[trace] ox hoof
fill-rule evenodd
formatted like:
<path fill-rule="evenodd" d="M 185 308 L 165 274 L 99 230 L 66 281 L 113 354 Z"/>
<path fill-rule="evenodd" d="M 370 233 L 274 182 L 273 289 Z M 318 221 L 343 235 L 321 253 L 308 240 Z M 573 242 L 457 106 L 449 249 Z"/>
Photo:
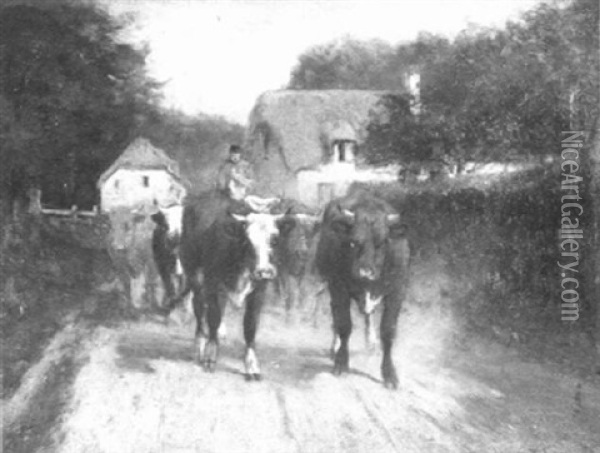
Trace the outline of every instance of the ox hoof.
<path fill-rule="evenodd" d="M 396 372 L 394 368 L 389 368 L 391 369 L 386 369 L 382 370 L 383 383 L 385 388 L 388 389 L 397 390 L 399 382 L 397 376 Z"/>
<path fill-rule="evenodd" d="M 349 371 L 349 367 L 347 366 L 339 365 L 335 365 L 333 370 L 333 374 L 336 376 L 339 376 Z"/>
<path fill-rule="evenodd" d="M 156 308 L 157 315 L 167 318 L 170 316 L 171 311 L 169 307 L 160 306 Z"/>
<path fill-rule="evenodd" d="M 348 351 L 342 348 L 340 348 L 335 356 L 334 363 L 334 367 L 333 374 L 338 376 L 349 371 L 349 360 Z"/>
<path fill-rule="evenodd" d="M 204 367 L 205 371 L 210 372 L 214 372 L 216 367 L 217 358 L 218 352 L 218 347 L 216 342 L 209 341 L 206 345 L 204 353 Z"/>
<path fill-rule="evenodd" d="M 205 355 L 205 350 L 207 341 L 205 337 L 196 337 L 195 342 L 195 358 L 196 362 L 199 366 L 204 367 L 206 358 Z"/>
<path fill-rule="evenodd" d="M 336 361 L 335 366 L 334 364 L 333 374 L 337 376 L 339 376 L 344 373 L 348 373 L 349 371 L 349 365 L 346 361 L 346 363 L 338 363 L 338 361 Z"/>
<path fill-rule="evenodd" d="M 204 370 L 209 373 L 214 373 L 216 368 L 216 363 L 217 362 L 213 361 L 206 360 L 204 363 Z"/>
<path fill-rule="evenodd" d="M 387 389 L 393 390 L 397 390 L 398 388 L 398 380 L 396 379 L 394 380 L 384 380 L 384 387 Z"/>
<path fill-rule="evenodd" d="M 261 374 L 257 373 L 246 373 L 245 375 L 245 379 L 247 382 L 251 382 L 255 381 L 257 382 L 262 380 L 262 378 Z"/>

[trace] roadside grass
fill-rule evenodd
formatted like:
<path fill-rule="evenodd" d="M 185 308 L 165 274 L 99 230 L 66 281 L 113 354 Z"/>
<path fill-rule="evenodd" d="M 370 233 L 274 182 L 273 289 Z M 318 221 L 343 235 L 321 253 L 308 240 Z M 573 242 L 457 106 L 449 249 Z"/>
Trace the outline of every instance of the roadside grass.
<path fill-rule="evenodd" d="M 457 318 L 461 320 L 465 334 L 492 339 L 506 345 L 517 346 L 519 350 L 532 359 L 559 364 L 588 376 L 598 373 L 594 343 L 594 308 L 585 296 L 582 281 L 580 317 L 576 323 L 562 322 L 560 308 L 560 281 L 557 263 L 560 255 L 558 235 L 561 197 L 559 169 L 542 167 L 522 172 L 494 175 L 470 175 L 454 179 L 446 178 L 418 183 L 366 187 L 372 192 L 386 199 L 401 212 L 407 226 L 413 257 L 425 261 L 440 257 L 447 263 L 446 270 L 453 280 L 453 309 Z M 582 218 L 584 230 L 589 227 Z M 358 185 L 351 190 L 366 188 Z"/>

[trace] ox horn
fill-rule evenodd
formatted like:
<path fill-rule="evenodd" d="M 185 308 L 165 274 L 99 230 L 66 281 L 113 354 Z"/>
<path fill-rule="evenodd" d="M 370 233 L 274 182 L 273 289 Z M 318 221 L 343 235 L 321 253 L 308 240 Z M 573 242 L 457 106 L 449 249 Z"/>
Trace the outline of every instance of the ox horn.
<path fill-rule="evenodd" d="M 396 213 L 394 214 L 388 214 L 387 216 L 387 220 L 388 224 L 394 224 L 399 222 L 400 220 L 400 215 Z"/>
<path fill-rule="evenodd" d="M 236 214 L 234 213 L 230 213 L 231 216 L 236 220 L 240 222 L 244 222 L 247 221 L 247 216 L 243 215 Z"/>
<path fill-rule="evenodd" d="M 354 220 L 356 216 L 356 213 L 352 211 L 347 209 L 343 209 L 342 212 L 344 216 L 351 220 Z"/>

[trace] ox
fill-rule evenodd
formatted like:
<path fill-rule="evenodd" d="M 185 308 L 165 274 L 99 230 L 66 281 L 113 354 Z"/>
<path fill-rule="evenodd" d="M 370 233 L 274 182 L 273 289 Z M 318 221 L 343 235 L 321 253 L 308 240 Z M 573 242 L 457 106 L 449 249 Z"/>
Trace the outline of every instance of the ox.
<path fill-rule="evenodd" d="M 168 305 L 169 303 L 181 289 L 183 281 L 183 271 L 179 257 L 179 253 L 182 225 L 183 206 L 179 205 L 174 205 L 169 207 L 159 209 L 159 211 L 151 215 L 151 218 L 156 224 L 152 237 L 152 248 L 154 260 L 165 290 L 162 306 Z"/>
<path fill-rule="evenodd" d="M 400 223 L 400 215 L 386 202 L 364 192 L 358 192 L 328 204 L 324 214 L 320 240 L 317 249 L 316 263 L 318 271 L 327 283 L 330 292 L 334 329 L 340 343 L 334 358 L 334 374 L 338 375 L 349 370 L 348 341 L 352 331 L 351 300 L 356 300 L 362 313 L 369 313 L 379 302 L 384 306 L 380 326 L 380 338 L 383 354 L 381 369 L 384 386 L 388 388 L 398 388 L 398 379 L 392 356 L 392 348 L 396 333 L 398 316 L 407 290 L 410 252 L 408 242 L 404 235 L 405 226 Z"/>
<path fill-rule="evenodd" d="M 195 335 L 198 361 L 209 372 L 215 371 L 219 346 L 218 332 L 226 304 L 232 303 L 240 307 L 245 304 L 243 330 L 246 347 L 244 362 L 246 380 L 261 380 L 261 371 L 255 348 L 255 341 L 258 322 L 268 283 L 277 277 L 275 258 L 278 254 L 277 238 L 286 235 L 293 226 L 294 219 L 288 214 L 272 214 L 264 212 L 252 212 L 246 203 L 211 194 L 189 201 L 184 210 L 181 239 L 180 258 L 186 277 L 186 288 L 168 305 L 171 309 L 188 292 L 193 290 L 193 307 L 197 322 Z M 208 326 L 208 334 L 205 325 L 205 318 Z"/>
<path fill-rule="evenodd" d="M 289 222 L 281 237 L 277 255 L 278 273 L 277 280 L 279 291 L 285 301 L 286 319 L 290 320 L 291 313 L 295 310 L 302 308 L 303 302 L 307 295 L 307 290 L 305 286 L 305 278 L 311 271 L 311 251 L 318 225 L 319 218 L 303 206 L 295 204 L 287 208 Z"/>

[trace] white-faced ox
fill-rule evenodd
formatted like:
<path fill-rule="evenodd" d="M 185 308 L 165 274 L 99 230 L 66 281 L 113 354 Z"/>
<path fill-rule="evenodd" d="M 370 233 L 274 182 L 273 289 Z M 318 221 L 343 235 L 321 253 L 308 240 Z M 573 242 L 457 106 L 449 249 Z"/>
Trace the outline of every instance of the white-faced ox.
<path fill-rule="evenodd" d="M 250 213 L 236 213 L 236 204 L 210 198 L 197 200 L 186 207 L 184 212 L 180 256 L 186 276 L 187 287 L 193 291 L 193 307 L 197 322 L 196 335 L 197 358 L 207 371 L 215 371 L 218 355 L 219 343 L 218 332 L 227 302 L 241 306 L 245 304 L 243 331 L 246 345 L 245 360 L 245 375 L 248 380 L 260 380 L 261 372 L 255 349 L 256 332 L 268 282 L 277 277 L 277 269 L 275 261 L 278 236 L 289 227 L 291 220 L 286 214 Z M 205 318 L 208 326 L 208 333 L 205 326 Z"/>
<path fill-rule="evenodd" d="M 358 193 L 330 203 L 325 210 L 321 235 L 317 249 L 317 269 L 327 283 L 330 292 L 334 329 L 340 343 L 334 357 L 334 375 L 349 371 L 348 341 L 352 330 L 352 323 L 350 309 L 351 301 L 355 300 L 364 314 L 372 311 L 373 306 L 379 303 L 383 306 L 380 327 L 380 337 L 383 353 L 381 368 L 383 382 L 386 387 L 397 388 L 398 380 L 392 357 L 392 348 L 396 333 L 398 316 L 405 296 L 408 280 L 410 250 L 404 234 L 404 227 L 400 222 L 400 215 L 385 201 L 365 193 Z"/>

